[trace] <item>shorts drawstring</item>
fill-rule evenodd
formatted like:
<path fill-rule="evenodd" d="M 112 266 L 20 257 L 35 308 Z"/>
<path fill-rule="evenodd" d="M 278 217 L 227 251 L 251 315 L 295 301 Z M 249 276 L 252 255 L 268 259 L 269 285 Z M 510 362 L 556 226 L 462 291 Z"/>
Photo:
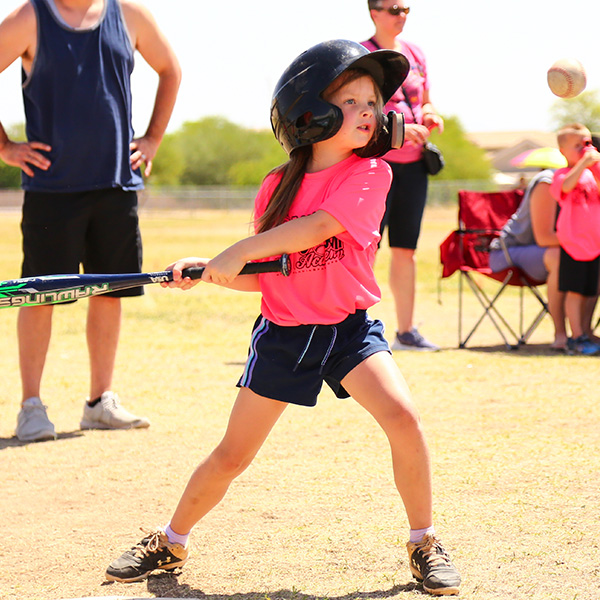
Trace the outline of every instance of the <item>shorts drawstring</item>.
<path fill-rule="evenodd" d="M 332 325 L 333 334 L 331 339 L 330 344 L 324 357 L 319 370 L 319 374 L 321 374 L 334 346 L 337 336 L 337 326 Z"/>
<path fill-rule="evenodd" d="M 294 372 L 296 371 L 307 352 L 312 341 L 315 332 L 318 326 L 319 325 L 314 325 L 312 329 L 308 340 L 303 351 L 298 359 L 294 368 L 293 371 Z"/>
<path fill-rule="evenodd" d="M 314 325 L 311 330 L 308 340 L 305 346 L 294 367 L 293 372 L 297 370 L 309 349 L 311 343 L 315 333 L 319 325 Z M 337 328 L 335 325 L 331 325 L 333 333 L 329 346 L 321 363 L 319 374 L 321 374 L 328 359 L 331 353 L 337 337 Z"/>

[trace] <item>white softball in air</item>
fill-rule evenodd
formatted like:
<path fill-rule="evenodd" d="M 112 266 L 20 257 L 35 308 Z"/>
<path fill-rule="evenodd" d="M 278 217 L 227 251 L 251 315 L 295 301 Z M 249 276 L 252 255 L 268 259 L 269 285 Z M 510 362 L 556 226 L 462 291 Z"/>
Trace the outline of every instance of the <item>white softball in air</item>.
<path fill-rule="evenodd" d="M 563 98 L 572 98 L 577 96 L 585 89 L 587 81 L 584 67 L 578 60 L 571 58 L 565 58 L 556 61 L 549 69 L 547 73 L 547 79 L 550 90 L 557 96 Z"/>

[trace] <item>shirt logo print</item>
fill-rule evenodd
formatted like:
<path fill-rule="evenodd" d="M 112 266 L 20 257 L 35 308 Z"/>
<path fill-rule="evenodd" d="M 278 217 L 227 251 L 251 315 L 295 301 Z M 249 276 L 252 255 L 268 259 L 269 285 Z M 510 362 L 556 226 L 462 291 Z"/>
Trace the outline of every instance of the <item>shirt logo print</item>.
<path fill-rule="evenodd" d="M 299 270 L 302 269 L 320 269 L 325 268 L 326 264 L 330 262 L 339 261 L 343 259 L 345 255 L 344 243 L 336 237 L 332 237 L 321 244 L 310 249 L 300 252 L 296 261 L 295 268 Z"/>

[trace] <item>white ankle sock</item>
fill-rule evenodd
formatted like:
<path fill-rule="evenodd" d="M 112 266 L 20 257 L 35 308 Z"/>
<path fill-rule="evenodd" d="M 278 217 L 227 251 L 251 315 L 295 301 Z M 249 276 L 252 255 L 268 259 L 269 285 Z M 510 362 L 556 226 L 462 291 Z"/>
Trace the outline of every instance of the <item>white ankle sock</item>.
<path fill-rule="evenodd" d="M 164 527 L 164 530 L 170 543 L 178 543 L 185 547 L 187 544 L 188 539 L 190 534 L 179 534 L 173 531 L 169 522 L 169 524 Z"/>
<path fill-rule="evenodd" d="M 423 529 L 410 529 L 410 542 L 417 543 L 421 541 L 425 535 L 435 535 L 435 529 L 433 525 Z"/>

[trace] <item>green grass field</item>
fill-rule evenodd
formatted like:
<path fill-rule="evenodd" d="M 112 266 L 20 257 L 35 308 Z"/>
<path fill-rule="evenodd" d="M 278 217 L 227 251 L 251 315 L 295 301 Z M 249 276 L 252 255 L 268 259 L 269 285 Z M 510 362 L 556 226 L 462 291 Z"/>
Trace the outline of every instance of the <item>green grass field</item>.
<path fill-rule="evenodd" d="M 79 432 L 78 425 L 89 380 L 84 328 L 86 302 L 56 308 L 53 337 L 43 383 L 43 397 L 60 438 L 55 442 L 20 445 L 13 436 L 20 396 L 16 339 L 16 309 L 4 309 L 0 319 L 0 478 L 5 552 L 0 577 L 0 598 L 7 600 L 54 600 L 77 597 L 183 597 L 210 600 L 310 600 L 415 599 L 425 597 L 411 579 L 406 558 L 407 520 L 392 483 L 387 442 L 372 420 L 351 400 L 337 400 L 325 390 L 316 409 L 289 408 L 251 467 L 234 484 L 225 500 L 194 530 L 191 559 L 180 575 L 161 575 L 133 585 L 102 584 L 106 564 L 140 538 L 139 528 L 166 524 L 193 467 L 220 440 L 245 358 L 250 330 L 259 308 L 259 297 L 201 285 L 188 293 L 148 285 L 144 298 L 127 300 L 114 387 L 128 408 L 151 419 L 153 425 L 144 432 Z M 598 465 L 600 457 L 600 359 L 563 356 L 550 351 L 551 327 L 547 317 L 526 348 L 508 352 L 489 324 L 473 338 L 474 349 L 457 350 L 457 276 L 442 282 L 441 305 L 438 301 L 439 244 L 455 224 L 455 210 L 449 207 L 428 209 L 418 257 L 419 279 L 416 320 L 425 336 L 444 346 L 440 354 L 394 353 L 420 409 L 432 452 L 437 529 L 463 575 L 462 597 L 484 600 L 598 600 L 600 596 L 600 538 Z M 182 255 L 210 256 L 249 232 L 248 212 L 195 211 L 168 213 L 143 212 L 144 270 L 159 270 Z M 4 280 L 18 277 L 21 257 L 18 214 L 4 212 L 0 221 L 0 274 Z M 393 307 L 387 285 L 388 250 L 382 248 L 376 265 L 384 300 L 369 312 L 386 323 L 389 336 L 393 335 Z M 504 312 L 516 320 L 517 296 L 511 292 L 504 303 Z M 474 318 L 479 306 L 471 299 L 466 305 L 467 319 Z"/>

